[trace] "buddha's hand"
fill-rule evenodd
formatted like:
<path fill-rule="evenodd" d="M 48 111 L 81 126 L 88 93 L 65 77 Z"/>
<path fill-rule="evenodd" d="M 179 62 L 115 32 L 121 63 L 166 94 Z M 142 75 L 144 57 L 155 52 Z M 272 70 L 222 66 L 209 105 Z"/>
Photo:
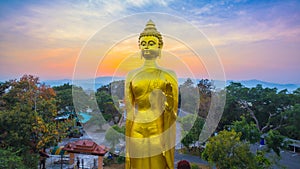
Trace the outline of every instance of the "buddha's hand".
<path fill-rule="evenodd" d="M 165 109 L 168 111 L 172 111 L 174 106 L 174 102 L 173 93 L 172 85 L 171 83 L 167 83 L 166 86 L 165 97 L 166 95 Z"/>

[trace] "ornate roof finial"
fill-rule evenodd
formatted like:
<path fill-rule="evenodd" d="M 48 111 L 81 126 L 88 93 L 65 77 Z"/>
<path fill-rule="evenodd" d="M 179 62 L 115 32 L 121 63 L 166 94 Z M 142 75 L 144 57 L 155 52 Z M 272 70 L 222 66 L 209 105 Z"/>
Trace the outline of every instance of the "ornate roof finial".
<path fill-rule="evenodd" d="M 157 31 L 155 27 L 155 26 L 154 22 L 150 19 L 147 23 L 145 28 L 144 31 L 153 31 L 151 30 L 156 31 Z"/>
<path fill-rule="evenodd" d="M 163 46 L 162 35 L 161 36 L 160 32 L 158 32 L 153 21 L 150 19 L 147 23 L 145 29 L 144 27 L 144 31 L 140 34 L 139 39 L 139 41 L 141 37 L 146 36 L 154 36 L 158 38 L 159 42 L 159 47 L 161 48 Z"/>

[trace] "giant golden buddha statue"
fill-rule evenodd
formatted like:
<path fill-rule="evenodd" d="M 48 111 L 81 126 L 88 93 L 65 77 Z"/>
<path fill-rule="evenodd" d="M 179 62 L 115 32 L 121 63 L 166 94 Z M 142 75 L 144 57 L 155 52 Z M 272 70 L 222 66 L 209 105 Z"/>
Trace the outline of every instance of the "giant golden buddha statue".
<path fill-rule="evenodd" d="M 173 71 L 162 68 L 156 62 L 157 58 L 161 57 L 161 52 L 163 45 L 162 36 L 157 30 L 154 23 L 150 20 L 149 20 L 144 30 L 139 37 L 139 47 L 141 51 L 141 55 L 144 60 L 144 64 L 143 66 L 128 73 L 125 83 L 125 101 L 127 114 L 126 119 L 126 169 L 174 169 L 174 151 L 176 131 L 176 122 L 178 102 L 178 85 L 176 75 Z"/>

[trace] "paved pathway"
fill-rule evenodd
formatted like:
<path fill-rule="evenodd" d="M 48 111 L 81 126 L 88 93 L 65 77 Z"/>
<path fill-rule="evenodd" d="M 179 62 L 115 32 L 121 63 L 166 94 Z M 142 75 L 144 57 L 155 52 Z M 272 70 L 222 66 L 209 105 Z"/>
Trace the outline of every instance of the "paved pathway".
<path fill-rule="evenodd" d="M 278 165 L 276 165 L 275 164 L 274 169 L 278 169 L 282 168 L 279 166 L 286 167 L 288 168 L 286 169 L 300 169 L 300 153 L 295 153 L 291 151 L 290 151 L 285 150 L 280 152 L 280 160 L 279 160 L 274 152 L 271 152 L 267 154 L 269 159 L 273 159 L 274 161 L 278 163 Z M 265 146 L 261 147 L 257 144 L 252 144 L 250 147 L 251 151 L 255 153 L 256 151 L 257 150 L 266 148 L 264 147 Z"/>
<path fill-rule="evenodd" d="M 178 150 L 176 150 L 175 155 L 175 160 L 174 158 L 175 166 L 176 167 L 178 162 L 181 160 L 186 160 L 192 163 L 198 163 L 208 165 L 208 163 L 200 158 L 199 156 L 195 156 L 184 154 L 178 152 Z"/>

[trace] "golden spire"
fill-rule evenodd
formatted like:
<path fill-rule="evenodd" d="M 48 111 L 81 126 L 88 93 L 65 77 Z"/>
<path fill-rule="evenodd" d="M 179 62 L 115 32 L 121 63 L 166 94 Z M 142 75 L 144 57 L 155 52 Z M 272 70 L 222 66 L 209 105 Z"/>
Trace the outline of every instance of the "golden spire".
<path fill-rule="evenodd" d="M 147 22 L 145 29 L 143 30 L 146 31 L 157 31 L 155 27 L 155 25 L 151 19 Z"/>
<path fill-rule="evenodd" d="M 153 21 L 150 19 L 147 23 L 145 27 L 143 32 L 140 34 L 139 39 L 144 36 L 154 36 L 158 38 L 159 42 L 159 47 L 161 48 L 163 46 L 162 35 L 161 36 L 160 32 L 158 32 Z"/>

